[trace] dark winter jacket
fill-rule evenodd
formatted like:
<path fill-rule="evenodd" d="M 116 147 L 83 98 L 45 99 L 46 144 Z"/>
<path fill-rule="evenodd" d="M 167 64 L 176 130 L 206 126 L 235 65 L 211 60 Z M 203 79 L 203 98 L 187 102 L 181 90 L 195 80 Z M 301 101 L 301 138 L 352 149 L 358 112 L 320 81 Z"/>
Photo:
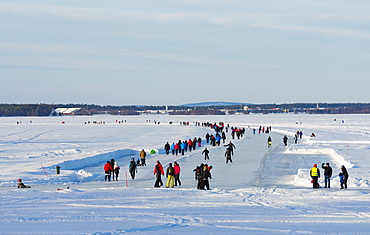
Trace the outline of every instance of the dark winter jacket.
<path fill-rule="evenodd" d="M 173 167 L 171 166 L 170 165 L 167 169 L 166 175 L 168 178 L 169 174 L 170 176 L 174 176 L 175 175 L 175 171 Z"/>
<path fill-rule="evenodd" d="M 212 176 L 211 178 L 211 174 L 210 172 L 206 166 L 205 165 L 201 172 L 201 176 L 203 180 L 208 180 L 209 177 L 211 180 Z"/>
<path fill-rule="evenodd" d="M 324 175 L 328 175 L 330 178 L 332 175 L 332 169 L 329 165 L 327 166 L 323 164 L 325 163 L 322 163 L 322 167 L 324 170 Z"/>

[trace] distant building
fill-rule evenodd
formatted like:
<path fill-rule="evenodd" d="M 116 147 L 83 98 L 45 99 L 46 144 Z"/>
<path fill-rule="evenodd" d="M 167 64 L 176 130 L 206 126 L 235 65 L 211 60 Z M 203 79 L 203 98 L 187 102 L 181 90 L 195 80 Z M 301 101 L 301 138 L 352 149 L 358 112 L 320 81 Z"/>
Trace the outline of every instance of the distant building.
<path fill-rule="evenodd" d="M 88 111 L 82 108 L 58 108 L 54 110 L 53 111 L 51 115 L 56 116 L 67 116 L 84 115 L 90 115 L 92 114 Z"/>

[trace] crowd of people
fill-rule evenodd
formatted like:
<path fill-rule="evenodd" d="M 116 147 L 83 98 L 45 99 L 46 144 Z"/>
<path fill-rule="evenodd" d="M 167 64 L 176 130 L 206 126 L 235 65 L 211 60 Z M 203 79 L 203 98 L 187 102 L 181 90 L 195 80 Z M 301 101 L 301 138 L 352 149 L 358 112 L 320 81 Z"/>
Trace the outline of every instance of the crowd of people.
<path fill-rule="evenodd" d="M 317 180 L 321 177 L 320 170 L 317 165 L 318 164 L 314 164 L 312 168 L 310 170 L 310 177 L 312 178 L 311 182 L 313 186 L 313 188 L 321 188 Z M 330 188 L 330 182 L 333 172 L 332 168 L 329 163 L 322 163 L 322 168 L 324 171 L 324 181 L 325 185 L 324 188 Z M 339 178 L 340 184 L 340 189 L 347 189 L 347 183 L 349 176 L 348 172 L 345 166 L 343 164 L 340 168 Z"/>

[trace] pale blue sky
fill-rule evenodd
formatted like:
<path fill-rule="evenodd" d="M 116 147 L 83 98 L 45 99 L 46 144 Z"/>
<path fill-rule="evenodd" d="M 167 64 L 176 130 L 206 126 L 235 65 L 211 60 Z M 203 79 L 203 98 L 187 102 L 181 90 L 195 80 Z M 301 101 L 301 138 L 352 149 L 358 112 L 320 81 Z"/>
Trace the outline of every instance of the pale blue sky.
<path fill-rule="evenodd" d="M 182 1 L 124 0 L 111 1 L 79 0 L 68 1 L 0 0 L 0 103 L 79 103 L 115 105 L 177 105 L 187 103 L 209 101 L 228 101 L 252 103 L 341 102 L 370 102 L 370 68 L 370 1 L 340 1 L 253 0 L 186 0 Z"/>

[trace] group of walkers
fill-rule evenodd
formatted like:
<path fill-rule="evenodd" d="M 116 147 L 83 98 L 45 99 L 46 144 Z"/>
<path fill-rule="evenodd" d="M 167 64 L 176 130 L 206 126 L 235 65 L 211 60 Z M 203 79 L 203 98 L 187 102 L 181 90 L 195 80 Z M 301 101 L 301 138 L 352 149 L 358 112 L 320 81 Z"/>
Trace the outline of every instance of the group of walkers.
<path fill-rule="evenodd" d="M 166 176 L 167 180 L 166 184 L 166 188 L 172 188 L 175 186 L 181 186 L 180 175 L 180 173 L 181 169 L 179 164 L 175 161 L 173 166 L 170 162 L 166 170 Z M 156 176 L 156 180 L 154 186 L 158 188 L 164 185 L 161 177 L 165 174 L 163 167 L 159 160 L 157 160 L 154 169 L 154 175 Z"/>
<path fill-rule="evenodd" d="M 118 181 L 119 174 L 120 170 L 120 168 L 118 164 L 115 160 L 116 159 L 111 159 L 110 161 L 106 161 L 108 162 L 104 165 L 105 177 L 105 181 L 111 182 L 111 177 L 114 182 L 115 180 Z"/>
<path fill-rule="evenodd" d="M 209 183 L 209 179 L 212 179 L 211 173 L 210 172 L 212 168 L 212 166 L 208 166 L 208 164 L 205 164 L 201 163 L 201 165 L 196 167 L 193 171 L 194 173 L 195 171 L 195 179 L 197 182 L 197 189 L 204 190 L 206 189 L 211 191 Z"/>
<path fill-rule="evenodd" d="M 324 177 L 325 187 L 323 188 L 330 188 L 330 182 L 332 175 L 333 172 L 332 168 L 329 163 L 322 163 L 322 169 L 324 169 Z M 347 189 L 347 183 L 349 176 L 348 172 L 344 165 L 343 164 L 340 168 L 339 178 L 340 182 L 340 188 L 343 189 Z M 313 188 L 320 188 L 320 186 L 318 182 L 318 180 L 320 177 L 320 170 L 317 166 L 317 164 L 314 164 L 310 171 L 310 175 L 312 179 Z"/>
<path fill-rule="evenodd" d="M 172 154 L 173 155 L 177 155 L 181 153 L 181 155 L 184 155 L 187 151 L 191 152 L 192 150 L 196 150 L 196 147 L 201 147 L 202 145 L 202 141 L 201 137 L 195 137 L 192 139 L 185 140 L 183 141 L 179 140 L 177 143 L 173 142 L 170 146 L 169 142 L 166 143 L 164 147 L 167 156 L 168 154 L 169 156 L 171 150 Z"/>

